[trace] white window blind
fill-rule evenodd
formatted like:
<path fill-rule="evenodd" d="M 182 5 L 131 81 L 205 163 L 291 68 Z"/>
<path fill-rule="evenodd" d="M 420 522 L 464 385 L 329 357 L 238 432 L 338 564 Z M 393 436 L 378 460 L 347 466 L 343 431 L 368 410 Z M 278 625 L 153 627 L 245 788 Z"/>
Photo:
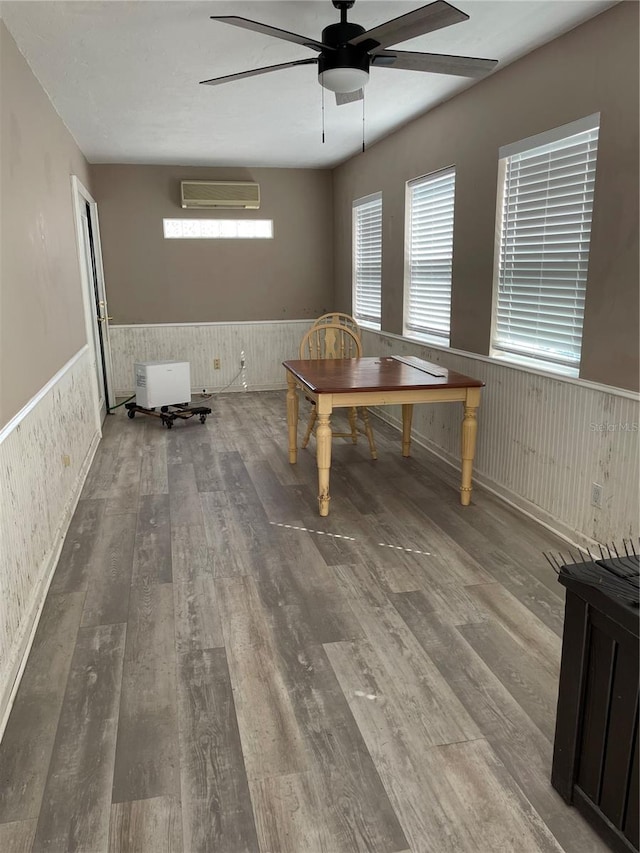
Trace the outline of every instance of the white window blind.
<path fill-rule="evenodd" d="M 382 237 L 382 195 L 379 193 L 353 202 L 353 291 L 354 317 L 359 322 L 379 329 L 381 324 Z"/>
<path fill-rule="evenodd" d="M 502 205 L 498 286 L 493 345 L 497 353 L 518 360 L 536 360 L 577 376 L 580 358 L 591 227 L 598 138 L 598 125 L 509 156 L 504 162 L 504 191 Z"/>
<path fill-rule="evenodd" d="M 406 276 L 405 334 L 448 346 L 450 333 L 451 291 L 455 186 L 455 168 L 450 168 L 408 183 L 408 221 L 407 226 L 408 242 Z"/>

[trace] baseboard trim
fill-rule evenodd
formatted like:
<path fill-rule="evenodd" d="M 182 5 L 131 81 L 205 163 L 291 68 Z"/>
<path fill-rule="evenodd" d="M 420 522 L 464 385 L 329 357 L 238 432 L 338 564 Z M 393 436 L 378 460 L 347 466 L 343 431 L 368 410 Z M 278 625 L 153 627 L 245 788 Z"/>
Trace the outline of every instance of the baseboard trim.
<path fill-rule="evenodd" d="M 269 383 L 262 385 L 259 384 L 247 386 L 246 392 L 257 391 L 267 391 L 286 390 L 287 386 L 285 381 L 281 383 Z M 208 389 L 206 397 L 210 394 L 214 396 L 223 393 L 242 393 L 246 390 L 241 385 Z M 114 395 L 118 398 L 125 398 L 135 394 L 135 388 L 126 390 L 117 389 Z M 196 405 L 200 400 L 200 396 L 202 392 L 202 388 L 192 388 L 192 402 Z M 207 401 L 202 400 L 203 404 Z"/>
<path fill-rule="evenodd" d="M 591 548 L 597 548 L 598 543 L 578 531 L 572 529 L 566 525 L 559 524 L 555 519 L 543 510 L 490 478 L 474 471 L 473 476 L 474 486 L 479 485 L 510 506 L 537 523 L 572 546 L 586 552 Z M 457 471 L 461 470 L 460 460 L 448 454 L 437 445 L 421 434 L 413 431 L 411 440 Z M 369 411 L 379 419 L 401 433 L 402 429 L 402 422 L 381 409 L 371 407 Z"/>
<path fill-rule="evenodd" d="M 38 592 L 34 599 L 12 671 L 8 680 L 8 685 L 0 696 L 0 740 L 1 742 L 14 703 L 34 639 L 47 595 L 70 523 L 77 506 L 82 490 L 102 435 L 96 431 L 81 466 L 71 494 L 56 533 L 51 551 L 45 562 L 45 568 L 39 585 Z"/>

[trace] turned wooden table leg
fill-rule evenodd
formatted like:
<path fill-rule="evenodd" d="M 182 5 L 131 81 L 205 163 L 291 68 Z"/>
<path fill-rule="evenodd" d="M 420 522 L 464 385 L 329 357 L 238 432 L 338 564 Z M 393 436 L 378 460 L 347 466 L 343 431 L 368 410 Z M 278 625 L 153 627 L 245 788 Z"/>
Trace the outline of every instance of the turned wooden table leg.
<path fill-rule="evenodd" d="M 289 452 L 289 462 L 294 465 L 297 461 L 297 438 L 298 416 L 298 396 L 296 390 L 295 376 L 287 371 L 287 381 L 288 385 L 287 398 L 287 414 L 288 430 Z"/>
<path fill-rule="evenodd" d="M 472 472 L 476 446 L 477 424 L 477 411 L 480 400 L 480 388 L 468 388 L 467 393 L 467 399 L 464 405 L 464 416 L 462 426 L 462 447 L 461 452 L 462 462 L 461 493 L 461 505 L 470 505 L 472 488 Z"/>
<path fill-rule="evenodd" d="M 318 494 L 319 510 L 320 516 L 328 516 L 330 496 L 329 491 L 332 433 L 330 423 L 331 408 L 326 412 L 327 407 L 322 405 L 322 399 L 318 398 L 318 425 L 316 431 L 318 480 L 319 490 Z"/>
<path fill-rule="evenodd" d="M 403 457 L 410 457 L 411 437 L 411 431 L 413 408 L 413 404 L 403 404 L 402 407 L 403 432 L 402 437 L 402 453 Z"/>

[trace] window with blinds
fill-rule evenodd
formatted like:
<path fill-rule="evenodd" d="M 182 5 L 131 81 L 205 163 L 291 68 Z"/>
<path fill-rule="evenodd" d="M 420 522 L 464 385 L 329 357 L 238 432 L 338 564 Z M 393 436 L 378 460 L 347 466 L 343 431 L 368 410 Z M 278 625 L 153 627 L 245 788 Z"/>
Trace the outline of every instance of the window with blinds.
<path fill-rule="evenodd" d="M 353 311 L 355 319 L 360 323 L 378 329 L 381 325 L 382 236 L 382 194 L 378 193 L 353 202 Z"/>
<path fill-rule="evenodd" d="M 495 355 L 577 376 L 579 371 L 597 153 L 599 116 L 593 116 L 533 139 L 543 143 L 534 145 L 528 140 L 526 150 L 517 150 L 520 143 L 509 147 L 515 150 L 503 159 L 504 189 L 499 217 L 500 239 L 493 341 Z"/>
<path fill-rule="evenodd" d="M 407 250 L 405 280 L 405 318 L 404 327 L 405 335 L 445 346 L 449 345 L 450 326 L 455 184 L 455 168 L 449 168 L 410 182 L 407 186 Z"/>

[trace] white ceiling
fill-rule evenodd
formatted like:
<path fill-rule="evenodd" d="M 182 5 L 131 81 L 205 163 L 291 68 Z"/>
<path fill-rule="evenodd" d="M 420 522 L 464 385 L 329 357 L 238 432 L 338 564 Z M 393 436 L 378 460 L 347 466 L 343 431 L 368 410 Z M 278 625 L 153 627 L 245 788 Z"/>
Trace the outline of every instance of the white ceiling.
<path fill-rule="evenodd" d="M 362 102 L 337 107 L 331 92 L 325 96 L 326 144 L 321 143 L 321 91 L 314 66 L 299 67 L 214 87 L 197 85 L 202 79 L 317 55 L 307 48 L 209 20 L 210 15 L 236 14 L 319 39 L 323 27 L 338 20 L 338 13 L 328 0 L 172 2 L 117 2 L 47 1 L 1 3 L 4 22 L 65 123 L 90 162 L 196 165 L 241 165 L 287 167 L 330 167 L 361 150 Z M 470 15 L 470 20 L 404 43 L 402 48 L 499 59 L 498 69 L 616 3 L 609 0 L 453 0 L 453 4 Z M 368 144 L 475 82 L 462 78 L 373 67 L 366 91 L 366 134 Z M 425 4 L 400 0 L 358 0 L 348 18 L 368 28 Z"/>

